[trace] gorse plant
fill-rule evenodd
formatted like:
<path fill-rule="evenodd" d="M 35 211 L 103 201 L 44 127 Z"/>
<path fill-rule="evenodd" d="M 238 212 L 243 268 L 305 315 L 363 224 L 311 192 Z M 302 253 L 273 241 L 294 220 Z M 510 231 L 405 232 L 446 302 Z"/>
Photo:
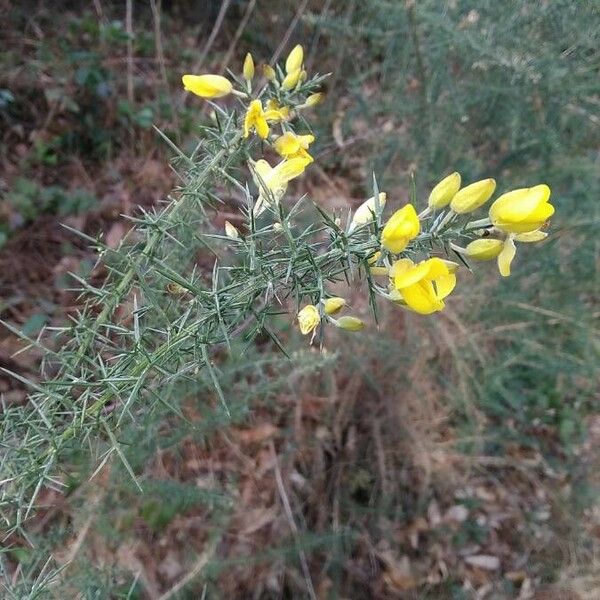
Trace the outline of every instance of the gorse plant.
<path fill-rule="evenodd" d="M 114 454 L 119 456 L 134 481 L 137 475 L 122 449 L 118 431 L 157 402 L 170 406 L 170 392 L 178 382 L 195 379 L 199 369 L 207 370 L 224 416 L 230 417 L 230 408 L 221 386 L 215 351 L 230 347 L 235 336 L 248 341 L 261 331 L 281 345 L 268 320 L 290 297 L 300 309 L 297 316 L 301 333 L 324 336 L 323 323 L 354 332 L 366 325 L 354 315 L 339 316 L 347 301 L 328 292 L 328 284 L 341 280 L 363 280 L 376 316 L 377 296 L 423 315 L 441 311 L 455 286 L 461 261 L 497 258 L 501 275 L 509 275 L 516 242 L 540 241 L 546 236 L 541 229 L 553 212 L 546 184 L 505 193 L 490 206 L 489 217 L 473 220 L 473 213 L 491 198 L 497 184 L 490 178 L 462 187 L 459 173 L 452 173 L 432 189 L 427 205 L 417 215 L 416 198 L 384 219 L 387 196 L 373 178 L 373 195 L 350 216 L 329 214 L 303 197 L 291 205 L 286 197 L 289 184 L 315 161 L 310 153 L 314 139 L 305 116 L 321 99 L 318 89 L 325 76 L 305 73 L 302 46 L 294 47 L 283 66 L 265 66 L 262 79 L 256 76 L 252 56 L 246 56 L 242 76 L 183 75 L 184 88 L 207 100 L 233 95 L 239 105 L 225 107 L 211 101 L 213 124 L 201 126 L 201 141 L 189 157 L 175 147 L 185 182 L 162 210 L 133 219 L 136 227 L 116 251 L 94 240 L 106 275 L 101 287 L 80 279 L 85 306 L 68 327 L 49 329 L 52 341 L 28 340 L 43 351 L 41 383 L 26 382 L 34 388 L 26 406 L 5 406 L 2 427 L 2 514 L 6 527 L 20 527 L 31 514 L 43 488 L 66 488 L 61 461 L 69 450 L 87 443 L 97 449 L 97 472 Z M 224 233 L 211 223 L 223 200 L 226 185 L 240 194 L 238 223 L 226 222 Z M 203 271 L 195 257 L 198 250 L 214 253 L 214 268 Z M 243 166 L 247 164 L 256 191 L 249 187 Z M 274 167 L 271 156 L 280 156 Z"/>

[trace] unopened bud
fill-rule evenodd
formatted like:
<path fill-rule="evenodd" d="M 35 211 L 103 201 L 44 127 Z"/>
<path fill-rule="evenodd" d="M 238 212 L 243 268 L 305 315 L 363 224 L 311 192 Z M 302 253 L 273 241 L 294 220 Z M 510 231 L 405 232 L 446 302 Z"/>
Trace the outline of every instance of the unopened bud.
<path fill-rule="evenodd" d="M 344 316 L 339 318 L 336 322 L 336 326 L 342 329 L 349 331 L 355 332 L 364 329 L 365 324 L 362 320 L 352 316 Z"/>

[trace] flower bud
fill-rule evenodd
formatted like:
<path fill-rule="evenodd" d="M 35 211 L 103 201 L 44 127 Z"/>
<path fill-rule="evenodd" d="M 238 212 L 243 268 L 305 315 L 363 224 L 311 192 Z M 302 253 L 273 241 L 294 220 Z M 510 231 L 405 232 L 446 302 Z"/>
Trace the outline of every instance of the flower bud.
<path fill-rule="evenodd" d="M 266 64 L 262 66 L 263 76 L 269 81 L 274 81 L 276 77 L 276 73 L 274 69 L 269 65 Z"/>
<path fill-rule="evenodd" d="M 287 74 L 282 82 L 281 87 L 282 90 L 289 91 L 295 88 L 300 79 L 301 71 L 302 70 L 298 69 Z"/>
<path fill-rule="evenodd" d="M 338 313 L 346 304 L 346 299 L 339 297 L 326 298 L 323 302 L 325 314 L 330 315 L 334 315 Z"/>
<path fill-rule="evenodd" d="M 251 54 L 247 52 L 243 65 L 243 75 L 245 79 L 249 82 L 253 79 L 255 72 L 255 68 L 253 59 Z"/>
<path fill-rule="evenodd" d="M 230 81 L 223 76 L 211 74 L 197 75 L 185 74 L 182 78 L 184 89 L 193 93 L 203 98 L 217 98 L 227 95 L 232 92 L 233 87 Z"/>
<path fill-rule="evenodd" d="M 349 231 L 352 232 L 357 226 L 366 224 L 373 220 L 374 216 L 376 213 L 376 206 L 375 197 L 373 196 L 361 204 L 356 211 L 351 222 Z M 382 210 L 385 206 L 387 199 L 387 194 L 384 192 L 380 192 L 378 198 L 379 209 Z"/>
<path fill-rule="evenodd" d="M 450 207 L 456 214 L 463 214 L 471 212 L 483 205 L 491 197 L 495 190 L 496 186 L 495 179 L 491 179 L 480 180 L 461 189 L 455 194 L 450 203 Z"/>
<path fill-rule="evenodd" d="M 468 257 L 478 260 L 491 260 L 497 257 L 504 247 L 504 241 L 497 239 L 485 238 L 475 240 L 469 243 L 466 248 L 466 253 Z"/>
<path fill-rule="evenodd" d="M 238 229 L 228 221 L 226 220 L 224 226 L 225 224 L 225 232 L 228 237 L 236 240 L 240 237 Z"/>
<path fill-rule="evenodd" d="M 461 185 L 461 177 L 458 172 L 454 172 L 439 182 L 431 191 L 428 201 L 429 208 L 437 210 L 447 206 L 459 190 Z"/>
<path fill-rule="evenodd" d="M 301 45 L 296 45 L 292 50 L 288 56 L 286 60 L 285 67 L 287 74 L 300 70 L 302 66 L 304 55 L 303 49 Z"/>
<path fill-rule="evenodd" d="M 309 95 L 305 102 L 305 106 L 312 107 L 322 102 L 323 98 L 324 98 L 324 94 L 320 92 Z"/>
<path fill-rule="evenodd" d="M 352 316 L 343 316 L 338 319 L 335 324 L 339 328 L 349 331 L 355 332 L 364 329 L 365 324 L 362 320 Z"/>

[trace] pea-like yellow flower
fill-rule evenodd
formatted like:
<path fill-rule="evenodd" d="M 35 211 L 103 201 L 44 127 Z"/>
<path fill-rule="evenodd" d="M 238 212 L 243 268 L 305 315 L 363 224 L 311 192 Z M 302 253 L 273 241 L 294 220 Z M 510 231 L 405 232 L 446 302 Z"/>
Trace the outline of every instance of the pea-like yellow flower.
<path fill-rule="evenodd" d="M 490 219 L 497 228 L 510 233 L 518 234 L 532 232 L 539 229 L 554 213 L 554 207 L 549 202 L 551 191 L 547 185 L 543 184 L 532 187 L 514 190 L 500 196 L 492 205 L 489 212 Z"/>
<path fill-rule="evenodd" d="M 338 313 L 346 304 L 346 299 L 339 297 L 333 297 L 323 300 L 324 311 L 326 315 L 334 315 Z"/>
<path fill-rule="evenodd" d="M 316 306 L 309 304 L 302 308 L 299 312 L 297 316 L 300 330 L 303 335 L 307 335 L 313 331 L 319 326 L 321 319 L 319 312 Z"/>
<path fill-rule="evenodd" d="M 353 217 L 349 227 L 349 234 L 357 227 L 371 222 L 375 218 L 377 208 L 374 195 L 372 196 L 358 207 Z M 382 211 L 386 204 L 387 198 L 387 194 L 384 192 L 380 192 L 378 196 L 378 202 L 380 211 Z"/>
<path fill-rule="evenodd" d="M 494 192 L 496 187 L 496 183 L 494 179 L 490 178 L 489 179 L 481 180 L 471 184 L 459 190 L 451 200 L 450 207 L 455 213 L 462 214 L 472 212 L 487 202 Z"/>
<path fill-rule="evenodd" d="M 255 217 L 259 215 L 266 209 L 267 205 L 277 204 L 286 192 L 287 188 L 288 182 L 303 173 L 306 167 L 309 163 L 303 158 L 294 158 L 289 160 L 283 160 L 273 168 L 266 160 L 261 159 L 251 165 L 253 179 L 259 190 L 259 195 L 254 208 Z"/>
<path fill-rule="evenodd" d="M 268 123 L 285 120 L 290 112 L 282 109 L 272 108 L 267 107 L 265 112 L 260 100 L 256 99 L 250 103 L 245 116 L 244 123 L 244 137 L 247 138 L 253 129 L 261 139 L 267 139 L 270 129 Z"/>
<path fill-rule="evenodd" d="M 458 172 L 454 172 L 439 182 L 432 190 L 429 196 L 428 203 L 430 209 L 438 210 L 448 205 L 460 189 L 461 183 L 461 177 Z"/>
<path fill-rule="evenodd" d="M 435 257 L 416 264 L 411 259 L 401 259 L 393 263 L 390 274 L 394 289 L 398 292 L 399 296 L 396 301 L 401 299 L 409 308 L 418 313 L 426 315 L 443 310 L 445 305 L 444 300 L 452 291 L 456 284 L 456 276 L 449 267 L 442 259 Z"/>
<path fill-rule="evenodd" d="M 286 73 L 291 73 L 301 69 L 302 67 L 304 55 L 303 47 L 298 44 L 292 50 L 289 54 L 286 60 L 285 67 Z"/>
<path fill-rule="evenodd" d="M 243 74 L 244 78 L 249 82 L 253 79 L 255 72 L 255 68 L 253 59 L 251 54 L 247 52 L 243 65 Z"/>
<path fill-rule="evenodd" d="M 276 139 L 273 144 L 274 148 L 279 155 L 287 159 L 294 158 L 305 158 L 309 163 L 314 161 L 313 157 L 309 154 L 308 149 L 311 143 L 314 142 L 314 136 L 309 134 L 301 135 L 297 135 L 292 132 L 288 131 Z"/>
<path fill-rule="evenodd" d="M 337 327 L 348 331 L 355 332 L 364 329 L 365 323 L 360 319 L 356 317 L 350 316 L 343 316 L 333 322 Z"/>
<path fill-rule="evenodd" d="M 381 242 L 383 247 L 390 252 L 394 253 L 398 253 L 404 250 L 408 244 L 410 240 L 414 239 L 420 232 L 420 222 L 414 207 L 411 203 L 407 205 L 395 212 L 387 222 L 382 231 L 381 238 Z"/>
<path fill-rule="evenodd" d="M 269 99 L 266 104 L 266 110 L 265 112 L 268 119 L 274 122 L 279 121 L 286 121 L 290 116 L 290 107 L 280 105 L 276 99 Z"/>
<path fill-rule="evenodd" d="M 222 76 L 213 74 L 195 75 L 185 74 L 182 78 L 182 82 L 185 90 L 189 91 L 203 98 L 209 99 L 222 97 L 232 92 L 233 87 L 231 82 L 226 78 Z"/>

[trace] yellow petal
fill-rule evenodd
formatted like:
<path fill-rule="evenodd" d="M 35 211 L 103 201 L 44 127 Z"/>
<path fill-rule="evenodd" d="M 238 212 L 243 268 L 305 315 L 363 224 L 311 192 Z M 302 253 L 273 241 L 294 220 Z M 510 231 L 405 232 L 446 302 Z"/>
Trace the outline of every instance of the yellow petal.
<path fill-rule="evenodd" d="M 461 177 L 458 172 L 454 172 L 438 183 L 431 191 L 428 201 L 428 206 L 433 209 L 439 209 L 447 206 L 459 190 L 461 185 Z"/>
<path fill-rule="evenodd" d="M 466 248 L 467 256 L 474 259 L 483 261 L 487 260 L 491 260 L 497 257 L 503 249 L 504 245 L 503 241 L 498 239 L 484 238 L 475 240 L 469 243 Z"/>
<path fill-rule="evenodd" d="M 301 147 L 307 150 L 312 143 L 313 143 L 315 139 L 314 135 L 310 134 L 302 134 L 304 135 L 300 135 L 296 136 L 299 141 Z"/>
<path fill-rule="evenodd" d="M 264 117 L 259 117 L 254 121 L 254 126 L 257 134 L 261 139 L 265 139 L 268 137 L 270 129 L 268 123 Z"/>
<path fill-rule="evenodd" d="M 456 214 L 462 214 L 474 211 L 485 203 L 491 197 L 495 190 L 496 184 L 495 179 L 491 179 L 480 180 L 461 189 L 455 194 L 450 203 L 450 207 Z"/>
<path fill-rule="evenodd" d="M 286 183 L 303 173 L 307 165 L 307 161 L 302 158 L 295 158 L 282 161 L 273 169 L 273 179 L 279 182 Z"/>
<path fill-rule="evenodd" d="M 224 96 L 232 92 L 233 87 L 230 81 L 223 76 L 210 74 L 198 75 L 185 74 L 182 78 L 184 89 L 204 98 L 216 98 Z"/>
<path fill-rule="evenodd" d="M 437 257 L 433 257 L 422 262 L 428 267 L 428 272 L 425 279 L 433 280 L 438 278 L 444 276 L 448 275 L 450 271 L 448 267 L 443 260 Z"/>
<path fill-rule="evenodd" d="M 291 132 L 286 132 L 274 141 L 273 146 L 277 153 L 284 157 L 290 156 L 296 154 L 301 148 L 300 142 L 297 136 Z"/>
<path fill-rule="evenodd" d="M 538 229 L 534 231 L 516 234 L 514 237 L 515 241 L 527 243 L 531 243 L 541 241 L 545 239 L 549 234 Z"/>
<path fill-rule="evenodd" d="M 313 305 L 308 305 L 299 311 L 297 317 L 301 333 L 305 335 L 312 332 L 319 325 L 321 318 L 318 309 Z"/>
<path fill-rule="evenodd" d="M 412 286 L 424 279 L 429 272 L 430 266 L 427 261 L 423 261 L 416 265 L 408 259 L 401 259 L 394 263 L 390 271 L 390 275 L 393 279 L 394 287 L 399 290 Z"/>
<path fill-rule="evenodd" d="M 300 70 L 302 66 L 304 55 L 302 46 L 298 44 L 292 50 L 289 54 L 286 60 L 285 67 L 287 74 Z"/>
<path fill-rule="evenodd" d="M 542 184 L 533 187 L 527 188 L 516 189 L 501 195 L 493 204 L 490 209 L 490 217 L 493 221 L 497 219 L 503 220 L 518 221 L 525 219 L 537 208 L 542 204 L 548 202 L 551 192 L 549 186 Z"/>
<path fill-rule="evenodd" d="M 500 274 L 505 277 L 509 276 L 511 271 L 510 270 L 511 264 L 514 258 L 516 253 L 516 248 L 512 236 L 509 236 L 504 243 L 502 250 L 498 256 L 498 266 Z"/>
<path fill-rule="evenodd" d="M 438 300 L 441 300 L 448 296 L 453 290 L 456 284 L 456 277 L 454 273 L 450 273 L 439 277 L 434 280 L 434 284 L 436 289 L 437 295 Z"/>
<path fill-rule="evenodd" d="M 425 315 L 442 310 L 445 307 L 443 301 L 439 300 L 432 283 L 424 280 L 400 290 L 400 292 L 408 307 L 417 313 Z"/>
<path fill-rule="evenodd" d="M 409 241 L 418 235 L 420 230 L 420 223 L 413 205 L 407 204 L 392 215 L 384 227 L 381 234 L 381 240 L 382 246 L 392 253 L 398 253 L 405 249 Z"/>
<path fill-rule="evenodd" d="M 253 79 L 255 71 L 254 62 L 251 54 L 247 53 L 244 61 L 243 68 L 243 75 L 246 80 L 250 81 Z"/>

